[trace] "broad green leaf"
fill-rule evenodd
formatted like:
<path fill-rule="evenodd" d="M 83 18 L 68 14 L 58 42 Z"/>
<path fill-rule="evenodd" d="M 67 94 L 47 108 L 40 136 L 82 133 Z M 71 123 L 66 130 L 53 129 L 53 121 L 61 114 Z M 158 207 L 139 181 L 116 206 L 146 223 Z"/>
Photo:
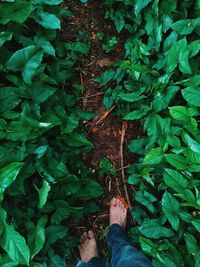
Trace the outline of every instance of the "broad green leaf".
<path fill-rule="evenodd" d="M 87 44 L 80 42 L 76 42 L 69 44 L 65 44 L 65 48 L 69 50 L 76 51 L 74 52 L 79 52 L 86 55 L 87 54 L 89 53 L 90 48 Z"/>
<path fill-rule="evenodd" d="M 167 185 L 173 189 L 178 192 L 182 192 L 183 190 L 187 188 L 188 184 L 188 182 L 181 174 L 174 170 L 170 169 L 164 169 L 164 174 L 163 172 L 164 178 L 164 180 Z"/>
<path fill-rule="evenodd" d="M 153 109 L 156 111 L 154 112 L 158 112 L 166 108 L 169 104 L 171 100 L 176 94 L 179 89 L 179 87 L 177 86 L 170 86 L 165 93 L 166 94 L 160 94 L 160 92 L 158 92 L 156 96 L 154 101 L 153 102 Z"/>
<path fill-rule="evenodd" d="M 182 156 L 174 154 L 165 154 L 165 158 L 169 164 L 176 168 L 176 169 L 181 170 L 187 170 L 188 166 L 188 164 L 187 159 Z"/>
<path fill-rule="evenodd" d="M 194 41 L 188 45 L 189 54 L 189 58 L 196 56 L 199 52 L 200 50 L 200 40 L 195 40 L 197 41 Z"/>
<path fill-rule="evenodd" d="M 75 133 L 72 134 L 67 136 L 65 140 L 65 141 L 69 146 L 76 147 L 80 147 L 84 146 L 89 147 L 93 147 L 93 145 L 85 136 Z"/>
<path fill-rule="evenodd" d="M 188 51 L 186 38 L 183 38 L 176 43 L 170 48 L 168 53 L 167 56 L 167 62 L 166 69 L 167 73 L 171 73 L 177 66 L 179 63 L 179 68 L 182 73 L 186 73 L 191 74 L 191 71 L 190 66 L 188 61 L 189 51 Z"/>
<path fill-rule="evenodd" d="M 11 21 L 18 23 L 22 23 L 28 18 L 31 13 L 33 9 L 32 2 L 28 2 L 21 0 L 16 0 L 15 2 L 11 4 L 9 3 L 1 3 L 0 14 L 0 23 L 5 25 L 6 24 Z"/>
<path fill-rule="evenodd" d="M 49 249 L 50 246 L 61 239 L 67 236 L 68 232 L 68 228 L 66 226 L 62 225 L 52 225 L 48 227 L 45 230 L 45 234 L 46 238 L 45 247 L 47 249 Z"/>
<path fill-rule="evenodd" d="M 196 241 L 195 237 L 188 233 L 186 233 L 184 238 L 185 238 L 186 245 L 189 253 L 193 255 L 197 254 L 199 250 L 199 247 L 197 241 Z"/>
<path fill-rule="evenodd" d="M 197 153 L 200 153 L 200 144 L 193 139 L 187 134 L 184 132 L 183 135 L 183 140 L 188 147 L 193 151 Z"/>
<path fill-rule="evenodd" d="M 83 186 L 82 184 L 81 190 L 76 193 L 76 197 L 79 198 L 87 200 L 102 195 L 103 191 L 102 187 L 96 182 L 94 180 L 86 179 L 85 180 Z"/>
<path fill-rule="evenodd" d="M 172 24 L 172 26 L 171 26 L 173 30 L 175 30 L 178 34 L 182 35 L 186 35 L 192 33 L 192 32 L 195 28 L 200 26 L 200 18 L 196 18 L 198 19 L 190 19 L 180 20 Z"/>
<path fill-rule="evenodd" d="M 198 101 L 200 96 L 200 89 L 196 87 L 188 87 L 182 90 L 182 94 L 185 100 L 190 104 L 195 106 L 200 107 L 200 102 Z"/>
<path fill-rule="evenodd" d="M 178 215 L 180 211 L 180 207 L 179 203 L 170 193 L 166 191 L 163 195 L 162 200 L 162 208 L 165 215 L 169 221 L 172 226 L 173 229 L 177 231 L 179 227 L 179 219 Z"/>
<path fill-rule="evenodd" d="M 122 13 L 118 12 L 120 13 L 116 12 L 114 18 L 113 17 L 114 23 L 115 25 L 118 33 L 120 33 L 124 27 L 125 23 L 125 21 Z"/>
<path fill-rule="evenodd" d="M 0 266 L 3 267 L 8 267 L 17 266 L 18 264 L 19 263 L 15 262 L 12 260 L 11 259 L 7 254 L 1 254 L 0 257 Z"/>
<path fill-rule="evenodd" d="M 146 115 L 150 108 L 148 106 L 144 106 L 141 110 L 137 110 L 130 112 L 125 116 L 124 117 L 123 119 L 126 120 L 137 120 L 141 118 Z"/>
<path fill-rule="evenodd" d="M 48 265 L 50 267 L 66 267 L 66 263 L 65 260 L 58 255 L 53 255 L 53 257 L 51 257 L 51 258 Z"/>
<path fill-rule="evenodd" d="M 38 188 L 38 193 L 39 199 L 38 208 L 42 208 L 45 204 L 47 201 L 48 196 L 49 192 L 51 189 L 51 187 L 47 181 L 43 181 L 42 186 L 39 190 Z"/>
<path fill-rule="evenodd" d="M 170 237 L 174 236 L 174 232 L 170 229 L 161 225 L 159 221 L 155 219 L 151 220 L 149 220 L 144 222 L 139 228 L 139 231 L 145 236 L 149 238 L 158 239 L 162 237 Z"/>
<path fill-rule="evenodd" d="M 161 148 L 159 147 L 155 148 L 154 148 L 147 153 L 144 158 L 144 164 L 150 164 L 155 165 L 153 164 L 158 164 L 162 161 L 163 157 L 163 152 Z"/>
<path fill-rule="evenodd" d="M 27 91 L 28 94 L 32 99 L 35 103 L 40 104 L 44 102 L 45 101 L 56 92 L 56 88 L 53 87 L 41 82 L 35 82 Z"/>
<path fill-rule="evenodd" d="M 141 12 L 141 10 L 147 6 L 151 1 L 152 0 L 136 0 L 135 4 L 134 5 L 135 15 L 138 16 Z"/>
<path fill-rule="evenodd" d="M 9 70 L 18 71 L 22 71 L 22 75 L 25 82 L 29 84 L 31 84 L 32 79 L 35 74 L 37 69 L 40 65 L 42 61 L 43 56 L 43 52 L 38 49 L 35 45 L 32 45 L 17 51 L 13 54 L 7 62 L 6 64 L 6 68 Z"/>
<path fill-rule="evenodd" d="M 123 100 L 129 102 L 135 102 L 140 100 L 146 98 L 146 96 L 138 94 L 139 93 L 122 93 L 118 95 L 120 96 L 119 97 Z"/>
<path fill-rule="evenodd" d="M 35 44 L 39 47 L 43 49 L 44 49 L 44 50 L 47 54 L 55 56 L 55 49 L 52 44 L 43 37 L 41 36 L 36 36 L 34 39 Z"/>
<path fill-rule="evenodd" d="M 36 255 L 39 253 L 42 248 L 44 244 L 45 240 L 45 231 L 44 226 L 41 226 L 38 222 L 37 226 L 32 226 L 34 227 L 29 228 L 28 235 L 28 244 L 30 251 L 30 255 L 31 259 Z"/>
<path fill-rule="evenodd" d="M 56 15 L 52 14 L 49 13 L 39 9 L 34 13 L 32 15 L 33 19 L 39 24 L 45 28 L 48 29 L 60 29 L 61 27 L 60 20 Z"/>
<path fill-rule="evenodd" d="M 10 41 L 12 38 L 13 33 L 12 32 L 4 31 L 5 32 L 0 32 L 0 47 L 4 46 L 3 45 L 6 41 Z"/>
<path fill-rule="evenodd" d="M 140 244 L 143 251 L 147 254 L 151 256 L 156 256 L 157 252 L 159 251 L 163 251 L 168 250 L 169 246 L 170 248 L 170 243 L 166 241 L 162 243 L 159 243 L 151 241 L 151 240 L 144 237 L 140 237 Z"/>
<path fill-rule="evenodd" d="M 115 75 L 115 71 L 113 70 L 108 70 L 106 71 L 100 76 L 94 79 L 94 81 L 100 84 L 100 86 L 102 86 L 106 84 L 111 81 L 114 77 Z"/>
<path fill-rule="evenodd" d="M 115 168 L 114 168 L 112 164 L 107 157 L 105 157 L 101 159 L 99 163 L 99 172 L 100 176 L 104 176 L 107 173 L 109 173 L 113 175 L 117 175 L 117 172 Z"/>
<path fill-rule="evenodd" d="M 157 201 L 157 198 L 148 192 L 147 191 L 141 192 L 142 191 L 137 191 L 134 195 L 135 200 L 147 208 L 151 213 L 155 213 L 156 210 L 154 204 L 151 204 Z"/>
<path fill-rule="evenodd" d="M 29 266 L 30 254 L 29 248 L 28 247 L 25 241 L 24 237 L 21 236 L 12 226 L 8 225 L 6 225 L 3 235 L 1 237 L 0 242 L 0 246 L 6 251 L 9 256 L 13 261 L 23 265 Z"/>
<path fill-rule="evenodd" d="M 58 5 L 62 3 L 64 1 L 62 0 L 34 0 L 35 5 L 36 4 L 40 4 L 53 5 Z"/>
<path fill-rule="evenodd" d="M 21 169 L 23 165 L 23 163 L 19 162 L 14 162 L 0 169 L 0 194 L 2 199 L 3 194 L 6 189 L 7 188 L 14 182 Z"/>
<path fill-rule="evenodd" d="M 13 87 L 1 87 L 0 90 L 0 111 L 1 113 L 7 111 L 14 109 L 20 102 L 20 100 L 18 96 L 17 95 L 18 91 L 17 88 Z"/>

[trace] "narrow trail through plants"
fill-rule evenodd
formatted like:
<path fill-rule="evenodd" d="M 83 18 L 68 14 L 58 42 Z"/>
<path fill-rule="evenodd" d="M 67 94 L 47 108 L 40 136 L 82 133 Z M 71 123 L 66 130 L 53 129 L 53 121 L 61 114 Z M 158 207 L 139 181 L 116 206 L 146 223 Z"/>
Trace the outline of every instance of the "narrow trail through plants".
<path fill-rule="evenodd" d="M 84 121 L 87 131 L 87 137 L 93 143 L 94 147 L 93 151 L 85 154 L 86 163 L 92 170 L 98 181 L 104 187 L 105 195 L 104 199 L 97 199 L 101 207 L 101 212 L 89 218 L 91 224 L 102 235 L 101 229 L 107 225 L 108 217 L 108 205 L 112 195 L 121 194 L 131 207 L 131 196 L 134 190 L 130 185 L 127 190 L 125 169 L 138 159 L 127 150 L 127 144 L 133 137 L 137 138 L 141 133 L 141 129 L 139 126 L 119 121 L 115 115 L 116 104 L 109 109 L 106 109 L 103 104 L 103 96 L 104 92 L 102 87 L 97 84 L 94 79 L 110 68 L 114 62 L 123 58 L 123 42 L 125 37 L 122 35 L 114 52 L 106 53 L 102 48 L 102 42 L 97 36 L 102 33 L 106 36 L 117 34 L 113 23 L 104 19 L 105 11 L 104 7 L 101 2 L 91 1 L 86 4 L 81 4 L 79 0 L 66 2 L 64 6 L 73 13 L 70 20 L 71 31 L 65 32 L 65 21 L 63 28 L 62 36 L 64 40 L 71 41 L 84 41 L 89 44 L 91 48 L 89 54 L 81 67 L 80 77 L 77 77 L 77 82 L 84 86 L 83 95 L 80 99 L 79 105 L 85 110 L 94 112 L 98 115 L 92 120 L 88 121 Z M 117 171 L 118 175 L 115 178 L 108 176 L 100 178 L 98 172 L 100 160 L 106 156 Z"/>

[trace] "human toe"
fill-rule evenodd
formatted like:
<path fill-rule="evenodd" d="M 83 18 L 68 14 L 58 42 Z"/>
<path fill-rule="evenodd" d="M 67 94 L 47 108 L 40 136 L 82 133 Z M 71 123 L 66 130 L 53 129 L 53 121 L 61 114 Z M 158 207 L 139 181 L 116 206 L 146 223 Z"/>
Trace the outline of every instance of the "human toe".
<path fill-rule="evenodd" d="M 112 198 L 111 201 L 111 206 L 115 207 L 117 203 L 117 199 L 116 198 Z"/>

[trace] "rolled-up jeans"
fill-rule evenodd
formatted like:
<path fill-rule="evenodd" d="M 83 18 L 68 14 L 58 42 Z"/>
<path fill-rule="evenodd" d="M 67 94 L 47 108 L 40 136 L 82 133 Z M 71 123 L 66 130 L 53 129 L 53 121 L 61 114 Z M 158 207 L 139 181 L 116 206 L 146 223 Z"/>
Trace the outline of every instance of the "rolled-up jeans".
<path fill-rule="evenodd" d="M 152 263 L 143 255 L 138 251 L 134 248 L 133 248 L 126 235 L 124 230 L 121 226 L 117 224 L 113 224 L 110 228 L 107 239 L 108 245 L 111 252 L 111 266 L 114 267 L 153 267 Z M 87 263 L 80 261 L 77 263 L 76 267 L 105 267 L 104 262 L 102 258 L 100 257 L 93 257 Z"/>

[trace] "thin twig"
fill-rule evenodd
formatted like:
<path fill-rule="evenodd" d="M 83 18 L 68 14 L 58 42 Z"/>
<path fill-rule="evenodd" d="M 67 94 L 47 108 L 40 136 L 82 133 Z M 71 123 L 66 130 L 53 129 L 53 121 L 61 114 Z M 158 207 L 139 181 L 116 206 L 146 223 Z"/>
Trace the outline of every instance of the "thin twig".
<path fill-rule="evenodd" d="M 117 193 L 116 191 L 117 196 L 118 194 L 122 196 L 121 189 L 120 191 L 120 186 L 118 177 L 115 177 L 116 181 Z"/>
<path fill-rule="evenodd" d="M 80 75 L 80 84 L 83 85 L 83 77 L 81 72 Z"/>
<path fill-rule="evenodd" d="M 129 165 L 122 167 L 121 167 L 115 170 L 117 171 L 121 171 L 122 169 L 126 169 L 130 167 L 131 165 L 130 163 Z"/>
<path fill-rule="evenodd" d="M 105 121 L 105 119 L 111 112 L 116 106 L 116 104 L 114 105 L 107 111 L 102 115 L 104 116 L 100 116 L 102 117 L 95 123 L 97 125 L 103 121 L 104 119 Z"/>
<path fill-rule="evenodd" d="M 123 148 L 124 140 L 127 127 L 128 126 L 124 123 L 126 122 L 122 122 L 121 138 L 120 149 L 120 153 L 121 169 L 121 173 L 123 182 L 124 190 L 126 196 L 126 200 L 128 204 L 130 209 L 131 209 L 131 205 L 129 197 L 127 188 L 126 183 L 125 173 L 124 168 L 124 163 Z"/>
<path fill-rule="evenodd" d="M 80 97 L 78 98 L 81 99 L 85 99 L 94 97 L 100 95 L 104 94 L 104 92 L 101 92 L 91 95 Z"/>

